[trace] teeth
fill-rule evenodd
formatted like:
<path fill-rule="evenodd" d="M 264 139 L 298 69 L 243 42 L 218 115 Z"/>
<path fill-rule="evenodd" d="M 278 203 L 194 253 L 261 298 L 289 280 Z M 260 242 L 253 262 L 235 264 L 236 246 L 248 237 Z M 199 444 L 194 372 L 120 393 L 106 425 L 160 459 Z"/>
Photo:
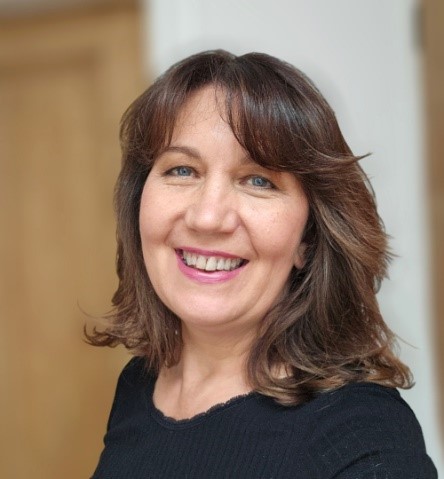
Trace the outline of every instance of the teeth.
<path fill-rule="evenodd" d="M 239 267 L 242 262 L 242 258 L 226 258 L 211 256 L 209 257 L 188 252 L 182 250 L 182 256 L 185 263 L 189 266 L 199 269 L 207 271 L 230 271 L 235 269 Z"/>
<path fill-rule="evenodd" d="M 223 258 L 219 258 L 217 264 L 216 269 L 219 270 L 224 270 L 225 260 Z"/>
<path fill-rule="evenodd" d="M 217 266 L 218 261 L 217 260 L 215 257 L 209 257 L 206 263 L 205 270 L 208 271 L 215 271 Z"/>
<path fill-rule="evenodd" d="M 197 269 L 205 269 L 207 261 L 207 259 L 203 256 L 199 255 L 197 258 L 197 260 L 196 265 L 195 265 Z"/>

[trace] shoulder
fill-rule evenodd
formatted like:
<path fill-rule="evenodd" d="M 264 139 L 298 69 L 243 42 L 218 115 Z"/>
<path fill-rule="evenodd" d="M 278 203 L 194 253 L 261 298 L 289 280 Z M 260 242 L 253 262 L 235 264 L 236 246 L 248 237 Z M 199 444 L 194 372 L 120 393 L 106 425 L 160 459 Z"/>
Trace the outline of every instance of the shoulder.
<path fill-rule="evenodd" d="M 418 428 L 418 424 L 412 410 L 402 398 L 398 390 L 371 383 L 353 383 L 338 389 L 321 394 L 315 399 L 311 405 L 314 414 L 322 417 L 328 423 L 335 423 L 343 421 L 346 417 L 348 420 L 355 418 L 363 427 L 369 421 L 373 423 L 377 421 L 382 422 L 381 427 L 385 423 L 385 419 L 389 416 L 391 427 L 401 427 L 406 426 L 410 431 L 412 424 L 416 432 Z"/>
<path fill-rule="evenodd" d="M 348 385 L 336 390 L 325 393 L 314 400 L 310 406 L 312 410 L 312 418 L 321 426 L 318 430 L 319 440 L 323 437 L 330 439 L 334 438 L 342 442 L 353 439 L 382 442 L 387 441 L 394 448 L 407 446 L 424 448 L 422 433 L 417 420 L 412 410 L 402 398 L 397 390 L 370 383 L 359 383 Z"/>
<path fill-rule="evenodd" d="M 117 387 L 116 395 L 129 394 L 134 394 L 138 391 L 143 391 L 146 393 L 148 388 L 153 385 L 156 379 L 154 372 L 149 370 L 145 357 L 133 357 L 124 367 L 119 375 Z"/>
<path fill-rule="evenodd" d="M 142 382 L 153 378 L 153 374 L 148 370 L 145 358 L 135 356 L 129 360 L 122 370 L 119 377 L 119 381 L 129 385 L 136 385 L 142 381 Z"/>
<path fill-rule="evenodd" d="M 302 407 L 308 428 L 311 432 L 308 439 L 308 455 L 313 465 L 322 473 L 329 471 L 330 475 L 325 476 L 340 479 L 352 479 L 364 477 L 391 479 L 429 479 L 436 478 L 436 471 L 426 452 L 421 428 L 412 410 L 402 398 L 397 390 L 370 383 L 353 383 L 333 391 L 323 393 Z"/>
<path fill-rule="evenodd" d="M 148 370 L 145 359 L 141 357 L 133 357 L 125 366 L 120 373 L 112 406 L 107 426 L 107 430 L 129 416 L 141 412 L 146 406 L 146 398 L 155 381 L 155 375 Z"/>

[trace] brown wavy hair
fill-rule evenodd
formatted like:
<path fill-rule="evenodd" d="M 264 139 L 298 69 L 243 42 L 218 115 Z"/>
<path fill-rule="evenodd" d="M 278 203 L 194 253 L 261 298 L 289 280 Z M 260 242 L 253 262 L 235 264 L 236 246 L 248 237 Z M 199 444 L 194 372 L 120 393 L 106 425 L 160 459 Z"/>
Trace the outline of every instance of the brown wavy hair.
<path fill-rule="evenodd" d="M 104 330 L 86 333 L 89 343 L 101 346 L 125 345 L 134 355 L 145 357 L 151 370 L 176 364 L 181 353 L 180 319 L 162 303 L 154 290 L 146 271 L 142 255 L 139 222 L 140 199 L 145 181 L 158 154 L 170 142 L 178 113 L 191 94 L 210 84 L 224 93 L 227 120 L 236 138 L 254 161 L 266 168 L 293 173 L 302 185 L 308 199 L 310 212 L 303 240 L 307 245 L 304 268 L 291 271 L 284 297 L 263 319 L 260 333 L 252 346 L 247 365 L 248 378 L 253 389 L 286 405 L 294 405 L 309 399 L 319 391 L 336 388 L 350 382 L 371 381 L 394 387 L 411 387 L 410 371 L 393 353 L 394 336 L 381 317 L 376 295 L 390 259 L 385 231 L 377 212 L 373 193 L 367 178 L 358 162 L 362 157 L 354 156 L 343 137 L 332 109 L 311 81 L 295 67 L 266 54 L 250 53 L 239 57 L 219 49 L 196 54 L 172 66 L 135 100 L 123 116 L 121 126 L 122 167 L 115 191 L 118 248 L 117 257 L 118 288 L 113 297 L 113 311 L 107 316 L 108 324 Z"/>

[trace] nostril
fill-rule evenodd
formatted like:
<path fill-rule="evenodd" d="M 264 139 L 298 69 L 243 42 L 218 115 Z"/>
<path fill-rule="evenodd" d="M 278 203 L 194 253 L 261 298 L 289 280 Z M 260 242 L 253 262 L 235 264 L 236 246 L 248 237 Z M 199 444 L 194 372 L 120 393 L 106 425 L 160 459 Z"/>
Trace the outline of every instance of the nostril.
<path fill-rule="evenodd" d="M 206 232 L 228 232 L 232 231 L 237 227 L 238 221 L 238 215 L 236 209 L 220 199 L 221 200 L 202 201 L 191 206 L 186 211 L 185 216 L 185 220 L 188 227 L 195 230 L 200 230 Z"/>

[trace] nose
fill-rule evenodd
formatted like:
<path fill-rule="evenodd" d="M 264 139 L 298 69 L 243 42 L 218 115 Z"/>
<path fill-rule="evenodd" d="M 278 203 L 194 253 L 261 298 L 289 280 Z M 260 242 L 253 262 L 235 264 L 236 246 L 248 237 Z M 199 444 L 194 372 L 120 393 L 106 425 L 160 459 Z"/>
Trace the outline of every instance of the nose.
<path fill-rule="evenodd" d="M 185 213 L 185 222 L 188 227 L 193 230 L 208 234 L 221 233 L 231 233 L 236 229 L 239 223 L 239 215 L 237 202 L 235 193 L 229 186 L 214 182 L 208 182 L 196 191 Z"/>

